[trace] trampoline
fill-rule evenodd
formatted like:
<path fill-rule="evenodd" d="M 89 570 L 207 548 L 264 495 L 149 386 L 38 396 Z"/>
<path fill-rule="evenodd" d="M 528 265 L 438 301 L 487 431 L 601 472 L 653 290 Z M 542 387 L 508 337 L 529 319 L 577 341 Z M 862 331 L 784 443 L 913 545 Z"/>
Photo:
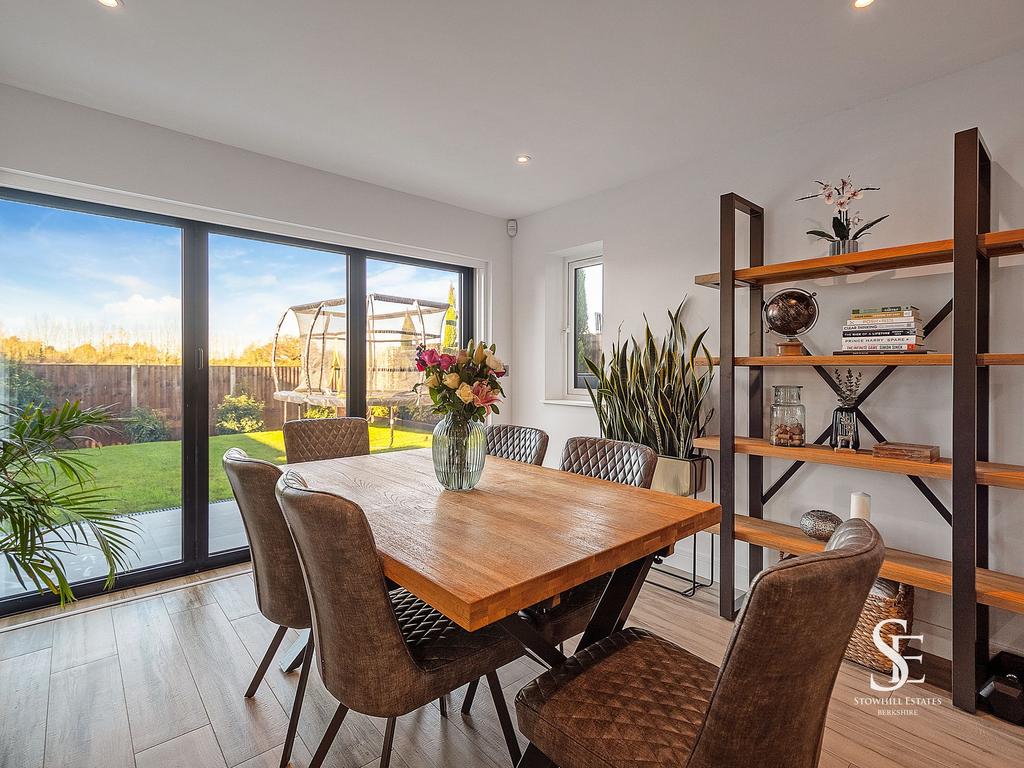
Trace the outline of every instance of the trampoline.
<path fill-rule="evenodd" d="M 283 313 L 276 327 L 272 344 L 271 365 L 275 400 L 300 406 L 300 413 L 310 406 L 334 408 L 337 413 L 343 413 L 346 406 L 346 371 L 348 314 L 346 298 L 335 298 L 292 306 Z M 375 293 L 366 297 L 366 332 L 367 407 L 382 406 L 387 408 L 393 437 L 396 408 L 401 405 L 419 405 L 421 397 L 412 390 L 419 377 L 414 361 L 415 349 L 420 344 L 444 349 L 457 346 L 455 308 L 449 303 Z M 279 339 L 288 319 L 293 317 L 300 342 L 299 380 L 295 389 L 281 389 L 278 368 Z"/>

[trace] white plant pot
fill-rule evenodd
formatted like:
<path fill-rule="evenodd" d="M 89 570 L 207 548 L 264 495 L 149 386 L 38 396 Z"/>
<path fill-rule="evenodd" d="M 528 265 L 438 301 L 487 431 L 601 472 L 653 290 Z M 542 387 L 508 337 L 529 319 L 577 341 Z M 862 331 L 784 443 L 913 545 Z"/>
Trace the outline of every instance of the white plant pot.
<path fill-rule="evenodd" d="M 690 496 L 705 489 L 707 478 L 707 461 L 683 459 L 663 456 L 659 456 L 652 483 L 652 489 L 681 496 Z"/>

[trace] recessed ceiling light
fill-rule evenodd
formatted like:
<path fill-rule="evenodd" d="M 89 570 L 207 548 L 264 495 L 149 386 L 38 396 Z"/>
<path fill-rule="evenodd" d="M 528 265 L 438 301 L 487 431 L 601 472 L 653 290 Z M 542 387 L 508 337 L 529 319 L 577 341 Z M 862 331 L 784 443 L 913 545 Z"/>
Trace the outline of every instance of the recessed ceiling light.
<path fill-rule="evenodd" d="M 526 154 L 521 154 L 516 157 L 516 162 L 521 165 L 525 165 L 529 164 L 532 158 Z"/>
<path fill-rule="evenodd" d="M 854 0 L 853 4 L 855 8 L 865 8 L 871 5 L 875 0 Z"/>
<path fill-rule="evenodd" d="M 122 4 L 121 0 L 98 0 L 99 3 L 104 6 L 110 8 L 117 8 L 123 5 Z"/>

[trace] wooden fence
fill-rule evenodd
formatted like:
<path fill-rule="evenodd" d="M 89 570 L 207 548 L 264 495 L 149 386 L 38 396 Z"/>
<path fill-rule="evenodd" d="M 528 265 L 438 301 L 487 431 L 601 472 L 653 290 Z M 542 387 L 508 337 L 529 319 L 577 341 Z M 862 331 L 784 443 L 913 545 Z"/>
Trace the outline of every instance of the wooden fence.
<path fill-rule="evenodd" d="M 86 406 L 112 406 L 115 416 L 127 416 L 134 407 L 148 408 L 158 413 L 171 431 L 172 438 L 180 440 L 182 429 L 182 382 L 180 366 L 155 365 L 25 364 L 25 368 L 48 383 L 48 393 L 52 401 L 79 400 Z M 209 413 L 210 435 L 216 432 L 216 407 L 226 395 L 245 391 L 264 403 L 263 419 L 267 430 L 281 429 L 286 416 L 284 404 L 273 399 L 274 385 L 270 366 L 209 366 Z M 298 385 L 300 369 L 295 367 L 277 369 L 282 389 L 293 389 Z M 94 435 L 103 445 L 127 442 L 122 431 L 103 436 Z M 291 405 L 287 418 L 297 418 L 297 406 Z"/>

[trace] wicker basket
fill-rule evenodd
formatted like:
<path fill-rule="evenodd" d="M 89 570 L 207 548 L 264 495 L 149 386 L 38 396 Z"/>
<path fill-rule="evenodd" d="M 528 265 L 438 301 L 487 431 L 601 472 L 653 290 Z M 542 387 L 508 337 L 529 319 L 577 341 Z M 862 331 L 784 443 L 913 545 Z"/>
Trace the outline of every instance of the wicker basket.
<path fill-rule="evenodd" d="M 885 579 L 878 579 L 872 587 L 845 654 L 846 659 L 880 672 L 891 672 L 892 662 L 881 653 L 875 645 L 872 637 L 875 626 L 882 620 L 893 619 L 902 619 L 907 621 L 905 631 L 895 624 L 888 624 L 882 627 L 881 636 L 891 647 L 893 635 L 911 635 L 914 607 L 914 587 Z M 905 653 L 909 641 L 905 640 L 900 643 L 899 653 Z"/>

